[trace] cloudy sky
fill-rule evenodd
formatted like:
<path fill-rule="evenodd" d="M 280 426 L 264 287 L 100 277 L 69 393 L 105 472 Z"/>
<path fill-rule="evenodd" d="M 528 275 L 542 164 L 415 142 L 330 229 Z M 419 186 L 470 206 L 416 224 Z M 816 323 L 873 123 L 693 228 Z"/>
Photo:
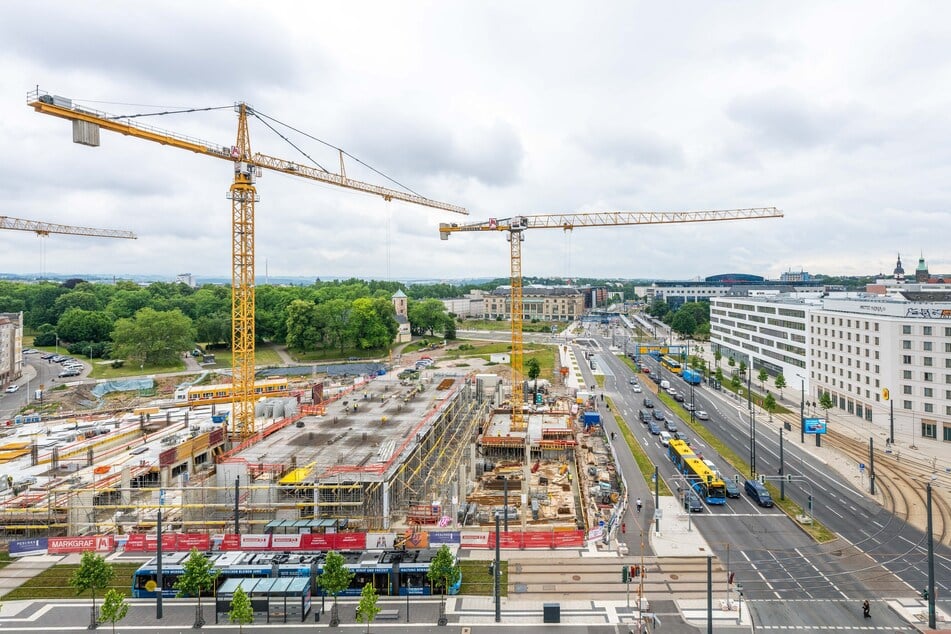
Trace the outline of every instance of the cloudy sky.
<path fill-rule="evenodd" d="M 312 138 L 343 149 L 377 171 L 347 160 L 347 176 L 466 206 L 468 218 L 266 171 L 257 184 L 257 275 L 446 279 L 508 275 L 508 247 L 503 234 L 457 234 L 441 243 L 437 224 L 530 214 L 616 210 L 697 210 L 776 206 L 785 212 L 782 220 L 528 232 L 523 248 L 524 275 L 688 278 L 732 271 L 777 276 L 788 269 L 840 275 L 890 272 L 899 251 L 910 270 L 923 252 L 932 272 L 951 273 L 951 116 L 951 6 L 934 2 L 463 2 L 52 2 L 35 0 L 5 6 L 0 32 L 0 176 L 4 197 L 0 215 L 68 224 L 133 230 L 137 242 L 1 232 L 0 273 L 30 272 L 226 276 L 230 273 L 230 203 L 225 196 L 234 174 L 231 163 L 103 131 L 99 149 L 72 144 L 70 123 L 27 108 L 27 92 L 36 88 L 115 115 L 225 106 L 218 110 L 138 118 L 138 122 L 227 146 L 236 139 L 235 101 L 250 103 L 287 141 L 257 119 L 250 122 L 252 150 L 338 171 L 338 152 Z"/>

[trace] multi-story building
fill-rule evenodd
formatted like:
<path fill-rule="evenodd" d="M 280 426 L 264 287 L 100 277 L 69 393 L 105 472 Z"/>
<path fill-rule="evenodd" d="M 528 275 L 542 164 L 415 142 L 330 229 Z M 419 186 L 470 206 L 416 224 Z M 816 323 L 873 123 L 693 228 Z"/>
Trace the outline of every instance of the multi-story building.
<path fill-rule="evenodd" d="M 21 377 L 23 360 L 22 350 L 23 312 L 17 313 L 0 313 L 0 385 L 5 385 Z"/>
<path fill-rule="evenodd" d="M 823 394 L 830 394 L 836 421 L 888 430 L 893 419 L 896 436 L 951 442 L 951 288 L 921 290 L 909 284 L 898 294 L 843 293 L 822 298 L 797 299 L 787 295 L 774 297 L 723 298 L 711 300 L 711 341 L 725 353 L 747 361 L 754 368 L 765 367 L 773 375 L 781 372 L 792 387 L 799 376 L 810 407 L 817 407 Z"/>
<path fill-rule="evenodd" d="M 523 320 L 537 319 L 544 321 L 572 321 L 581 317 L 585 309 L 585 296 L 576 287 L 558 286 L 551 287 L 530 285 L 523 287 Z M 484 319 L 511 319 L 510 297 L 511 287 L 502 285 L 484 296 Z"/>
<path fill-rule="evenodd" d="M 484 306 L 484 299 L 485 291 L 474 289 L 462 297 L 441 300 L 448 312 L 460 317 L 482 317 L 485 311 Z"/>

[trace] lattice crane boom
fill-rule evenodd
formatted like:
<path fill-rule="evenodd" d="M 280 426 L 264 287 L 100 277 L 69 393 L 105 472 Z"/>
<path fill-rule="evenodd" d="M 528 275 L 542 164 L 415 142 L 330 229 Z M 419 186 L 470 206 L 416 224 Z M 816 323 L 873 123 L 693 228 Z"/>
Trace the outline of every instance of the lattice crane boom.
<path fill-rule="evenodd" d="M 524 431 L 526 425 L 523 414 L 523 343 L 522 330 L 524 314 L 522 294 L 521 243 L 524 239 L 524 231 L 530 229 L 562 229 L 566 231 L 579 227 L 589 227 L 706 222 L 783 217 L 783 213 L 774 207 L 724 210 L 655 212 L 651 211 L 627 212 L 621 211 L 560 214 L 525 215 L 466 224 L 441 223 L 439 229 L 441 240 L 447 240 L 452 233 L 498 231 L 509 232 L 511 274 L 510 289 L 512 393 L 512 431 Z"/>
<path fill-rule="evenodd" d="M 261 154 L 252 153 L 247 121 L 255 112 L 244 102 L 234 105 L 238 116 L 238 130 L 236 144 L 229 146 L 209 142 L 145 125 L 105 113 L 76 106 L 70 99 L 48 94 L 38 89 L 27 94 L 27 103 L 38 112 L 73 121 L 73 142 L 95 147 L 99 145 L 99 133 L 102 129 L 232 162 L 234 166 L 234 180 L 228 195 L 232 204 L 232 367 L 233 378 L 232 434 L 245 439 L 255 433 L 254 408 L 255 295 L 254 248 L 255 205 L 258 199 L 254 183 L 262 168 L 380 196 L 387 200 L 398 200 L 467 215 L 465 208 L 409 193 L 351 179 L 345 175 L 341 152 L 341 174 L 335 174 L 316 168 Z"/>
<path fill-rule="evenodd" d="M 53 234 L 78 235 L 82 236 L 129 239 L 137 239 L 136 235 L 132 232 L 123 230 L 93 228 L 36 221 L 6 216 L 0 216 L 0 229 L 7 230 L 17 230 L 33 232 L 41 236 Z"/>

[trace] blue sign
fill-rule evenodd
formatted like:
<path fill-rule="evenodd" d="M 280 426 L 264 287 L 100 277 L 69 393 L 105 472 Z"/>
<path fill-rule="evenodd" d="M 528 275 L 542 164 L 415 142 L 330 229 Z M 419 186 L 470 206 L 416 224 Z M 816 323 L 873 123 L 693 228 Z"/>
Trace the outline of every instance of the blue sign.
<path fill-rule="evenodd" d="M 864 472 L 865 468 L 866 468 L 864 463 L 859 463 L 858 466 L 860 472 Z"/>
<path fill-rule="evenodd" d="M 827 428 L 827 423 L 825 419 L 817 418 L 804 418 L 804 433 L 809 434 L 826 434 Z"/>
<path fill-rule="evenodd" d="M 11 557 L 17 557 L 35 555 L 47 555 L 48 538 L 34 538 L 32 539 L 11 540 L 9 543 L 9 553 Z"/>
<path fill-rule="evenodd" d="M 441 544 L 460 544 L 460 531 L 430 531 L 428 534 L 430 545 Z"/>

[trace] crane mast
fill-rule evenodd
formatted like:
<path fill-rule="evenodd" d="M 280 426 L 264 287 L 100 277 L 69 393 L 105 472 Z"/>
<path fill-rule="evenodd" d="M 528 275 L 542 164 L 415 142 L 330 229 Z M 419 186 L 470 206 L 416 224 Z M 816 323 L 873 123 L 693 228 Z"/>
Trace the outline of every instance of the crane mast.
<path fill-rule="evenodd" d="M 232 204 L 232 371 L 233 375 L 232 436 L 245 439 L 255 434 L 254 403 L 255 344 L 255 295 L 254 248 L 255 204 L 258 199 L 254 183 L 262 168 L 380 196 L 387 201 L 398 200 L 460 214 L 468 214 L 464 207 L 437 201 L 418 195 L 348 178 L 345 173 L 341 153 L 341 174 L 336 174 L 286 160 L 261 154 L 252 154 L 248 129 L 248 117 L 254 115 L 253 108 L 243 103 L 236 104 L 235 109 L 238 114 L 238 131 L 235 145 L 228 147 L 126 120 L 122 118 L 75 105 L 70 99 L 49 94 L 38 89 L 27 94 L 27 103 L 38 112 L 70 120 L 73 124 L 73 142 L 95 147 L 99 145 L 99 133 L 102 129 L 232 162 L 234 166 L 234 180 L 228 194 Z"/>
<path fill-rule="evenodd" d="M 524 316 L 521 257 L 521 243 L 524 239 L 524 232 L 529 229 L 562 229 L 566 231 L 579 227 L 615 226 L 704 222 L 783 217 L 783 212 L 773 207 L 721 210 L 657 212 L 653 211 L 627 212 L 621 211 L 566 214 L 549 214 L 516 216 L 504 219 L 496 219 L 461 225 L 441 222 L 439 229 L 441 239 L 446 241 L 453 232 L 507 231 L 510 244 L 510 265 L 511 273 L 510 288 L 512 395 L 511 431 L 525 431 L 527 424 L 524 416 L 523 363 L 524 354 L 522 329 Z"/>

